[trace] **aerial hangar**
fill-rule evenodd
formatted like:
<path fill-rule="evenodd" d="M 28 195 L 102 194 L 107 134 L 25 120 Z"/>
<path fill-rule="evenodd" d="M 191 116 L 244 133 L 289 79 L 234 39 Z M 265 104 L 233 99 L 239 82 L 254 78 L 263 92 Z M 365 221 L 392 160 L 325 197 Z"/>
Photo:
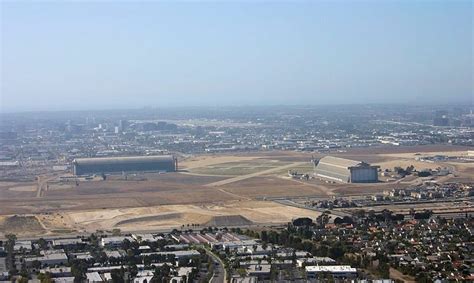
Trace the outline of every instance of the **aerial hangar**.
<path fill-rule="evenodd" d="M 332 181 L 346 183 L 369 183 L 378 182 L 378 170 L 379 166 L 374 166 L 364 162 L 330 156 L 322 157 L 319 161 L 314 161 L 315 168 L 314 173 L 316 177 Z"/>
<path fill-rule="evenodd" d="M 84 158 L 76 159 L 72 162 L 74 175 L 85 175 L 96 174 L 111 173 L 134 172 L 173 172 L 177 170 L 177 159 L 171 155 L 163 155 L 159 156 L 142 156 L 120 157 L 89 158 Z"/>

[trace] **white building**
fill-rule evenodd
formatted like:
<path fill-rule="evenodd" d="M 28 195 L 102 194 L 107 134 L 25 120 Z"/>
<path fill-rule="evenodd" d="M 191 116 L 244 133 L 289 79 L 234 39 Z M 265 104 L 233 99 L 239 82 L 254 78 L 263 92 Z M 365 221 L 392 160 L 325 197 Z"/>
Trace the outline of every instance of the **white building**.
<path fill-rule="evenodd" d="M 317 177 L 331 181 L 346 183 L 365 183 L 378 182 L 378 170 L 379 166 L 373 166 L 364 162 L 330 156 L 322 157 L 319 161 L 314 161 L 315 167 L 314 173 Z"/>
<path fill-rule="evenodd" d="M 51 277 L 69 277 L 72 275 L 70 267 L 58 267 L 56 268 L 50 268 L 42 269 L 41 268 L 40 273 L 49 273 L 53 276 Z"/>
<path fill-rule="evenodd" d="M 332 266 L 306 266 L 305 268 L 308 278 L 315 278 L 320 275 L 329 273 L 330 274 L 335 278 L 352 278 L 357 276 L 357 269 L 350 266 L 340 265 L 336 265 Z"/>
<path fill-rule="evenodd" d="M 270 264 L 259 264 L 257 265 L 250 265 L 247 269 L 247 274 L 250 276 L 254 276 L 261 280 L 264 279 L 270 278 L 271 266 Z"/>
<path fill-rule="evenodd" d="M 21 241 L 16 241 L 14 247 L 14 251 L 20 251 L 20 249 L 26 250 L 27 251 L 32 250 L 32 242 L 28 240 L 23 240 Z"/>
<path fill-rule="evenodd" d="M 303 265 L 309 266 L 313 265 L 326 264 L 333 264 L 337 262 L 333 259 L 328 257 L 312 257 L 310 258 L 300 258 L 296 260 L 298 267 L 303 267 Z"/>
<path fill-rule="evenodd" d="M 73 246 L 81 244 L 83 244 L 83 240 L 79 238 L 69 238 L 65 239 L 54 239 L 52 242 L 53 247 L 60 247 Z"/>
<path fill-rule="evenodd" d="M 156 255 L 174 255 L 177 260 L 184 258 L 190 258 L 194 256 L 200 256 L 200 254 L 198 251 L 194 250 L 186 250 L 182 251 L 174 251 L 156 252 L 144 253 L 140 254 L 143 256 Z"/>
<path fill-rule="evenodd" d="M 134 241 L 132 237 L 122 236 L 116 236 L 114 237 L 107 237 L 101 238 L 101 240 L 100 245 L 103 247 L 115 247 L 120 246 L 123 242 L 125 240 L 129 240 L 130 242 Z"/>
<path fill-rule="evenodd" d="M 154 242 L 156 241 L 155 237 L 151 234 L 132 234 L 132 238 L 138 242 L 146 242 L 146 241 L 150 242 Z"/>
<path fill-rule="evenodd" d="M 86 274 L 86 281 L 89 283 L 101 283 L 104 281 L 98 272 L 89 272 L 87 273 Z"/>
<path fill-rule="evenodd" d="M 54 253 L 50 254 L 46 254 L 43 256 L 27 258 L 25 258 L 25 264 L 30 267 L 34 264 L 32 263 L 36 261 L 40 262 L 41 266 L 47 265 L 50 266 L 63 265 L 67 263 L 68 262 L 68 258 L 66 254 L 64 253 Z"/>
<path fill-rule="evenodd" d="M 74 280 L 75 278 L 71 276 L 69 277 L 62 277 L 54 278 L 54 282 L 57 283 L 74 283 Z"/>
<path fill-rule="evenodd" d="M 153 277 L 154 276 L 146 276 L 144 277 L 136 277 L 133 281 L 133 283 L 138 283 L 151 282 L 151 281 Z"/>

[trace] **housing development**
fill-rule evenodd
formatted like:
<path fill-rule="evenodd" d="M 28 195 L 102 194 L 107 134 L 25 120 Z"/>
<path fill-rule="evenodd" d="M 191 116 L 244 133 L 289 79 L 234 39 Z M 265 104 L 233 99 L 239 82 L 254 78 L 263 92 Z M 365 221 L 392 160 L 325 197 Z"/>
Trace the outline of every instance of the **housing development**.
<path fill-rule="evenodd" d="M 17 240 L 15 236 L 9 234 L 1 249 L 7 256 L 2 259 L 3 265 L 7 264 L 13 268 L 0 274 L 3 279 L 9 279 L 10 272 L 25 278 L 30 277 L 41 281 L 68 282 L 84 281 L 89 282 L 249 282 L 316 282 L 329 279 L 340 281 L 355 280 L 375 282 L 396 282 L 386 278 L 393 277 L 399 280 L 416 280 L 421 282 L 440 281 L 473 281 L 474 277 L 471 271 L 471 255 L 474 219 L 446 219 L 442 217 L 434 217 L 429 213 L 414 214 L 409 218 L 385 210 L 379 213 L 366 213 L 359 211 L 355 217 L 345 217 L 330 221 L 329 215 L 324 214 L 313 221 L 308 218 L 297 218 L 287 228 L 272 230 L 265 229 L 207 228 L 194 233 L 191 229 L 174 230 L 170 233 L 148 234 L 133 234 L 124 236 L 95 234 L 74 238 L 27 240 Z"/>
<path fill-rule="evenodd" d="M 473 250 L 474 212 L 474 143 L 473 114 L 467 106 L 375 106 L 308 107 L 261 107 L 214 109 L 149 109 L 121 111 L 2 114 L 0 133 L 0 280 L 24 282 L 314 282 L 468 282 L 474 280 Z"/>

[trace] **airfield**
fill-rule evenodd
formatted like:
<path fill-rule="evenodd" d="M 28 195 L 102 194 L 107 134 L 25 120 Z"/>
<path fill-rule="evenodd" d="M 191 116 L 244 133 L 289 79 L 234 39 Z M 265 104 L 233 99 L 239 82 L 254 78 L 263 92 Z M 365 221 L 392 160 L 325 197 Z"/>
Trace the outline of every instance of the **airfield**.
<path fill-rule="evenodd" d="M 316 218 L 321 212 L 287 205 L 272 200 L 290 198 L 328 198 L 336 196 L 362 196 L 380 193 L 387 189 L 413 186 L 426 180 L 415 177 L 394 180 L 384 179 L 381 183 L 367 184 L 342 184 L 330 183 L 317 179 L 302 180 L 289 177 L 288 170 L 311 174 L 313 167 L 310 161 L 312 157 L 319 158 L 326 154 L 283 151 L 255 152 L 187 156 L 180 159 L 178 172 L 162 174 L 146 174 L 138 176 L 110 176 L 105 181 L 99 178 L 77 182 L 60 180 L 58 175 L 40 176 L 37 182 L 0 182 L 0 237 L 7 233 L 16 233 L 21 237 L 46 236 L 89 233 L 99 230 L 110 231 L 117 228 L 123 231 L 155 231 L 177 229 L 190 229 L 207 226 L 226 226 L 230 227 L 261 226 L 284 224 L 298 217 Z M 455 174 L 434 178 L 436 182 L 473 181 L 474 163 L 450 162 L 438 162 L 432 163 L 415 160 L 420 156 L 446 155 L 451 156 L 466 156 L 468 148 L 452 146 L 417 146 L 352 149 L 339 152 L 331 152 L 330 155 L 364 161 L 379 165 L 381 169 L 414 165 L 417 170 L 449 167 Z"/>

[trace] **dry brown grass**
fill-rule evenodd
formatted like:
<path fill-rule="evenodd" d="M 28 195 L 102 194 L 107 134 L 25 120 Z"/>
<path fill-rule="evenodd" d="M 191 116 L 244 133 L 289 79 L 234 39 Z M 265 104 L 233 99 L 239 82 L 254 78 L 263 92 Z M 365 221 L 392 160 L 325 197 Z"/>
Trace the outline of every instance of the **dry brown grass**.
<path fill-rule="evenodd" d="M 312 185 L 307 185 L 303 183 L 296 182 L 290 179 L 285 179 L 272 176 L 262 176 L 248 179 L 223 186 L 222 188 L 229 192 L 251 198 L 291 196 L 327 196 L 326 192 L 322 189 Z"/>
<path fill-rule="evenodd" d="M 30 215 L 21 216 L 19 215 L 15 215 L 11 216 L 3 217 L 0 220 L 0 233 L 6 234 L 10 234 L 10 233 L 14 234 L 18 236 L 28 236 L 33 235 L 42 234 L 46 232 L 45 230 L 36 216 Z"/>
<path fill-rule="evenodd" d="M 249 161 L 255 159 L 259 157 L 253 156 L 246 156 L 224 155 L 205 155 L 201 156 L 198 156 L 186 159 L 182 161 L 178 164 L 179 167 L 187 170 L 195 168 L 204 167 L 212 165 L 226 163 L 234 162 Z"/>
<path fill-rule="evenodd" d="M 0 199 L 10 199 L 23 198 L 34 197 L 36 194 L 37 185 L 33 182 L 0 182 Z"/>
<path fill-rule="evenodd" d="M 236 201 L 219 204 L 205 205 L 172 205 L 152 207 L 101 210 L 72 212 L 66 213 L 68 217 L 73 221 L 75 229 L 82 230 L 93 231 L 97 229 L 104 229 L 119 228 L 125 231 L 163 229 L 174 228 L 189 224 L 203 224 L 209 221 L 215 216 L 232 216 L 239 215 L 255 223 L 285 223 L 296 217 L 305 216 L 316 218 L 320 213 L 312 211 L 291 207 L 285 206 L 271 202 L 253 201 Z"/>
<path fill-rule="evenodd" d="M 351 195 L 379 193 L 386 189 L 408 186 L 408 184 L 383 183 L 371 184 L 329 184 L 316 180 L 303 181 L 286 178 L 286 167 L 284 171 L 277 171 L 262 175 L 250 175 L 231 183 L 223 182 L 219 188 L 209 187 L 205 185 L 228 179 L 230 177 L 220 176 L 193 175 L 186 173 L 152 174 L 145 175 L 146 181 L 125 181 L 115 177 L 105 181 L 80 182 L 78 187 L 73 183 L 51 183 L 40 199 L 35 197 L 35 182 L 26 183 L 0 182 L 0 215 L 27 214 L 36 216 L 49 233 L 58 233 L 71 230 L 82 231 L 118 227 L 125 230 L 132 230 L 140 228 L 151 229 L 161 229 L 194 223 L 205 223 L 215 216 L 241 215 L 253 222 L 260 223 L 285 222 L 296 216 L 313 215 L 312 211 L 293 208 L 268 202 L 252 201 L 264 197 L 307 196 Z M 429 152 L 429 154 L 438 154 L 436 148 L 453 156 L 455 147 L 404 147 L 391 147 L 370 149 L 352 149 L 347 152 L 334 154 L 338 156 L 377 163 L 383 167 L 406 166 L 413 164 L 417 169 L 443 167 L 442 165 L 415 161 L 415 152 Z M 311 158 L 311 153 L 271 151 L 270 152 L 243 153 L 228 155 L 205 155 L 191 158 L 179 163 L 191 170 L 199 168 L 205 170 L 207 166 L 215 166 L 241 163 L 246 166 L 269 164 L 279 165 L 291 162 L 308 162 Z M 447 177 L 444 181 L 473 180 L 474 168 L 472 164 L 446 163 L 456 168 L 456 177 Z M 314 157 L 324 156 L 320 154 Z"/>

